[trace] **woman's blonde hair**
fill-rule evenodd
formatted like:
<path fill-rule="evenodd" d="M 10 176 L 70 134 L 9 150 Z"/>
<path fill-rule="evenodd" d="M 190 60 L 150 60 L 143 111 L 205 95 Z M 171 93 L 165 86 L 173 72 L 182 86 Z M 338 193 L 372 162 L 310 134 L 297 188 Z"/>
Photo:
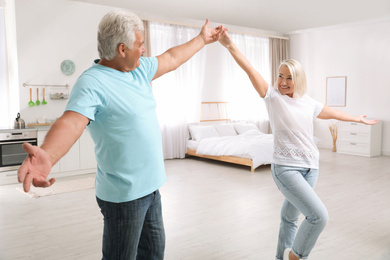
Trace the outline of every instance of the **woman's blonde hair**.
<path fill-rule="evenodd" d="M 307 84 L 305 72 L 301 64 L 297 61 L 293 59 L 287 59 L 289 60 L 282 61 L 279 67 L 279 71 L 282 66 L 287 66 L 291 74 L 294 85 L 294 97 L 302 97 L 307 91 Z M 275 81 L 275 86 L 276 90 L 278 88 L 277 83 L 277 81 Z"/>

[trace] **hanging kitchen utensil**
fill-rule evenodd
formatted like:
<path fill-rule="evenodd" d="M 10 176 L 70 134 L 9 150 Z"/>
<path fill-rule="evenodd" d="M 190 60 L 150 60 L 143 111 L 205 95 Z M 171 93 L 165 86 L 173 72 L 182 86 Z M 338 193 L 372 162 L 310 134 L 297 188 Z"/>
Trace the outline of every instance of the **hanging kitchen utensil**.
<path fill-rule="evenodd" d="M 32 107 L 36 104 L 32 101 L 32 89 L 30 86 L 30 102 L 27 104 L 31 107 Z"/>
<path fill-rule="evenodd" d="M 40 105 L 39 96 L 39 89 L 37 86 L 37 96 L 36 105 L 39 106 Z"/>
<path fill-rule="evenodd" d="M 42 103 L 43 105 L 47 104 L 46 100 L 45 99 L 45 87 L 43 87 L 43 99 Z"/>

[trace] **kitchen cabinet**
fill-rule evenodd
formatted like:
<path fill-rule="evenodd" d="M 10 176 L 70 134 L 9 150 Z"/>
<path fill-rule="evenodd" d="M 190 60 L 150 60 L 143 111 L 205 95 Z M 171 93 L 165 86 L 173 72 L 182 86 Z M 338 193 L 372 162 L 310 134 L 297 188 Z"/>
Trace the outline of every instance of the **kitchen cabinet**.
<path fill-rule="evenodd" d="M 65 156 L 62 157 L 53 167 L 51 173 L 55 173 L 56 177 L 76 175 L 96 172 L 97 164 L 95 159 L 94 150 L 94 144 L 91 138 L 87 129 L 86 129 L 78 140 L 74 144 Z M 38 130 L 38 144 L 41 145 L 48 131 L 44 130 Z"/>
<path fill-rule="evenodd" d="M 80 169 L 84 169 L 95 168 L 97 167 L 97 163 L 95 158 L 94 147 L 94 143 L 88 131 L 89 130 L 85 130 L 79 140 L 80 156 Z"/>
<path fill-rule="evenodd" d="M 74 171 L 79 169 L 80 167 L 80 146 L 79 148 L 80 143 L 78 139 L 66 154 L 58 161 L 59 167 L 59 171 L 62 172 Z"/>
<path fill-rule="evenodd" d="M 62 157 L 52 168 L 49 177 L 64 177 L 76 175 L 85 174 L 96 173 L 97 165 L 94 152 L 94 144 L 92 139 L 89 134 L 87 128 L 83 133 L 81 137 L 78 139 L 65 156 Z M 18 183 L 17 178 L 17 169 L 12 171 L 5 171 L 0 174 L 0 185 L 13 184 Z M 38 146 L 41 146 L 48 131 L 49 130 L 43 129 L 38 129 L 37 136 L 37 142 Z"/>
<path fill-rule="evenodd" d="M 382 131 L 382 122 L 378 122 L 377 124 L 373 125 L 366 125 L 361 123 L 345 122 L 340 122 L 339 125 L 337 147 L 337 151 L 338 153 L 354 155 L 369 157 L 377 156 L 381 155 Z"/>
<path fill-rule="evenodd" d="M 63 172 L 74 171 L 79 169 L 79 158 L 80 154 L 79 147 L 79 141 L 78 139 L 75 143 L 68 152 L 68 153 L 63 156 L 52 168 L 51 173 L 56 173 Z M 41 146 L 48 131 L 42 130 L 38 130 L 38 146 Z"/>
<path fill-rule="evenodd" d="M 37 138 L 38 136 L 38 140 L 37 142 L 39 147 L 41 146 L 48 131 L 38 131 Z M 59 171 L 59 163 L 57 162 L 52 168 L 50 173 L 58 173 Z"/>
<path fill-rule="evenodd" d="M 13 184 L 18 183 L 17 178 L 18 178 L 17 175 L 18 170 L 14 170 L 10 171 L 5 171 L 0 173 L 0 185 Z"/>

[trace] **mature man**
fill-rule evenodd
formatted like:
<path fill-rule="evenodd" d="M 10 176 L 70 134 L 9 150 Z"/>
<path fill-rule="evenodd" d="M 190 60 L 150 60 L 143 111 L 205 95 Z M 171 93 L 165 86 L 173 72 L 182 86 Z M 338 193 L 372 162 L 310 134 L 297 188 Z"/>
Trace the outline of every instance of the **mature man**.
<path fill-rule="evenodd" d="M 174 47 L 159 56 L 149 58 L 141 57 L 144 52 L 143 27 L 142 21 L 134 14 L 122 11 L 114 11 L 105 15 L 100 22 L 98 32 L 98 48 L 100 59 L 81 75 L 75 84 L 64 114 L 53 124 L 40 148 L 26 143 L 23 148 L 29 154 L 18 172 L 18 182 L 23 182 L 24 190 L 29 191 L 31 185 L 47 188 L 55 182 L 54 178 L 46 180 L 51 168 L 61 157 L 65 155 L 87 127 L 94 141 L 97 163 L 96 186 L 96 198 L 104 218 L 103 245 L 103 259 L 164 259 L 165 235 L 161 207 L 161 198 L 158 190 L 166 180 L 162 149 L 161 134 L 155 110 L 156 106 L 151 87 L 150 82 L 168 72 L 174 70 L 184 63 L 207 44 L 217 41 L 223 30 L 222 25 L 210 30 L 208 19 L 202 28 L 200 34 L 185 44 Z"/>

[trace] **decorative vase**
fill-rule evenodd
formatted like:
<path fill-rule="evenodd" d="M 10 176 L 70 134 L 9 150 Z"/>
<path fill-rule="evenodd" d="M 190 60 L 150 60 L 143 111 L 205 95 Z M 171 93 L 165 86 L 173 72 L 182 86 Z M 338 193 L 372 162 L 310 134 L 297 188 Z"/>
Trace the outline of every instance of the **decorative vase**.
<path fill-rule="evenodd" d="M 336 120 L 336 122 L 332 121 L 334 122 L 330 122 L 329 129 L 330 130 L 333 142 L 333 145 L 332 152 L 336 152 L 337 150 L 336 146 L 337 136 L 338 124 Z"/>

